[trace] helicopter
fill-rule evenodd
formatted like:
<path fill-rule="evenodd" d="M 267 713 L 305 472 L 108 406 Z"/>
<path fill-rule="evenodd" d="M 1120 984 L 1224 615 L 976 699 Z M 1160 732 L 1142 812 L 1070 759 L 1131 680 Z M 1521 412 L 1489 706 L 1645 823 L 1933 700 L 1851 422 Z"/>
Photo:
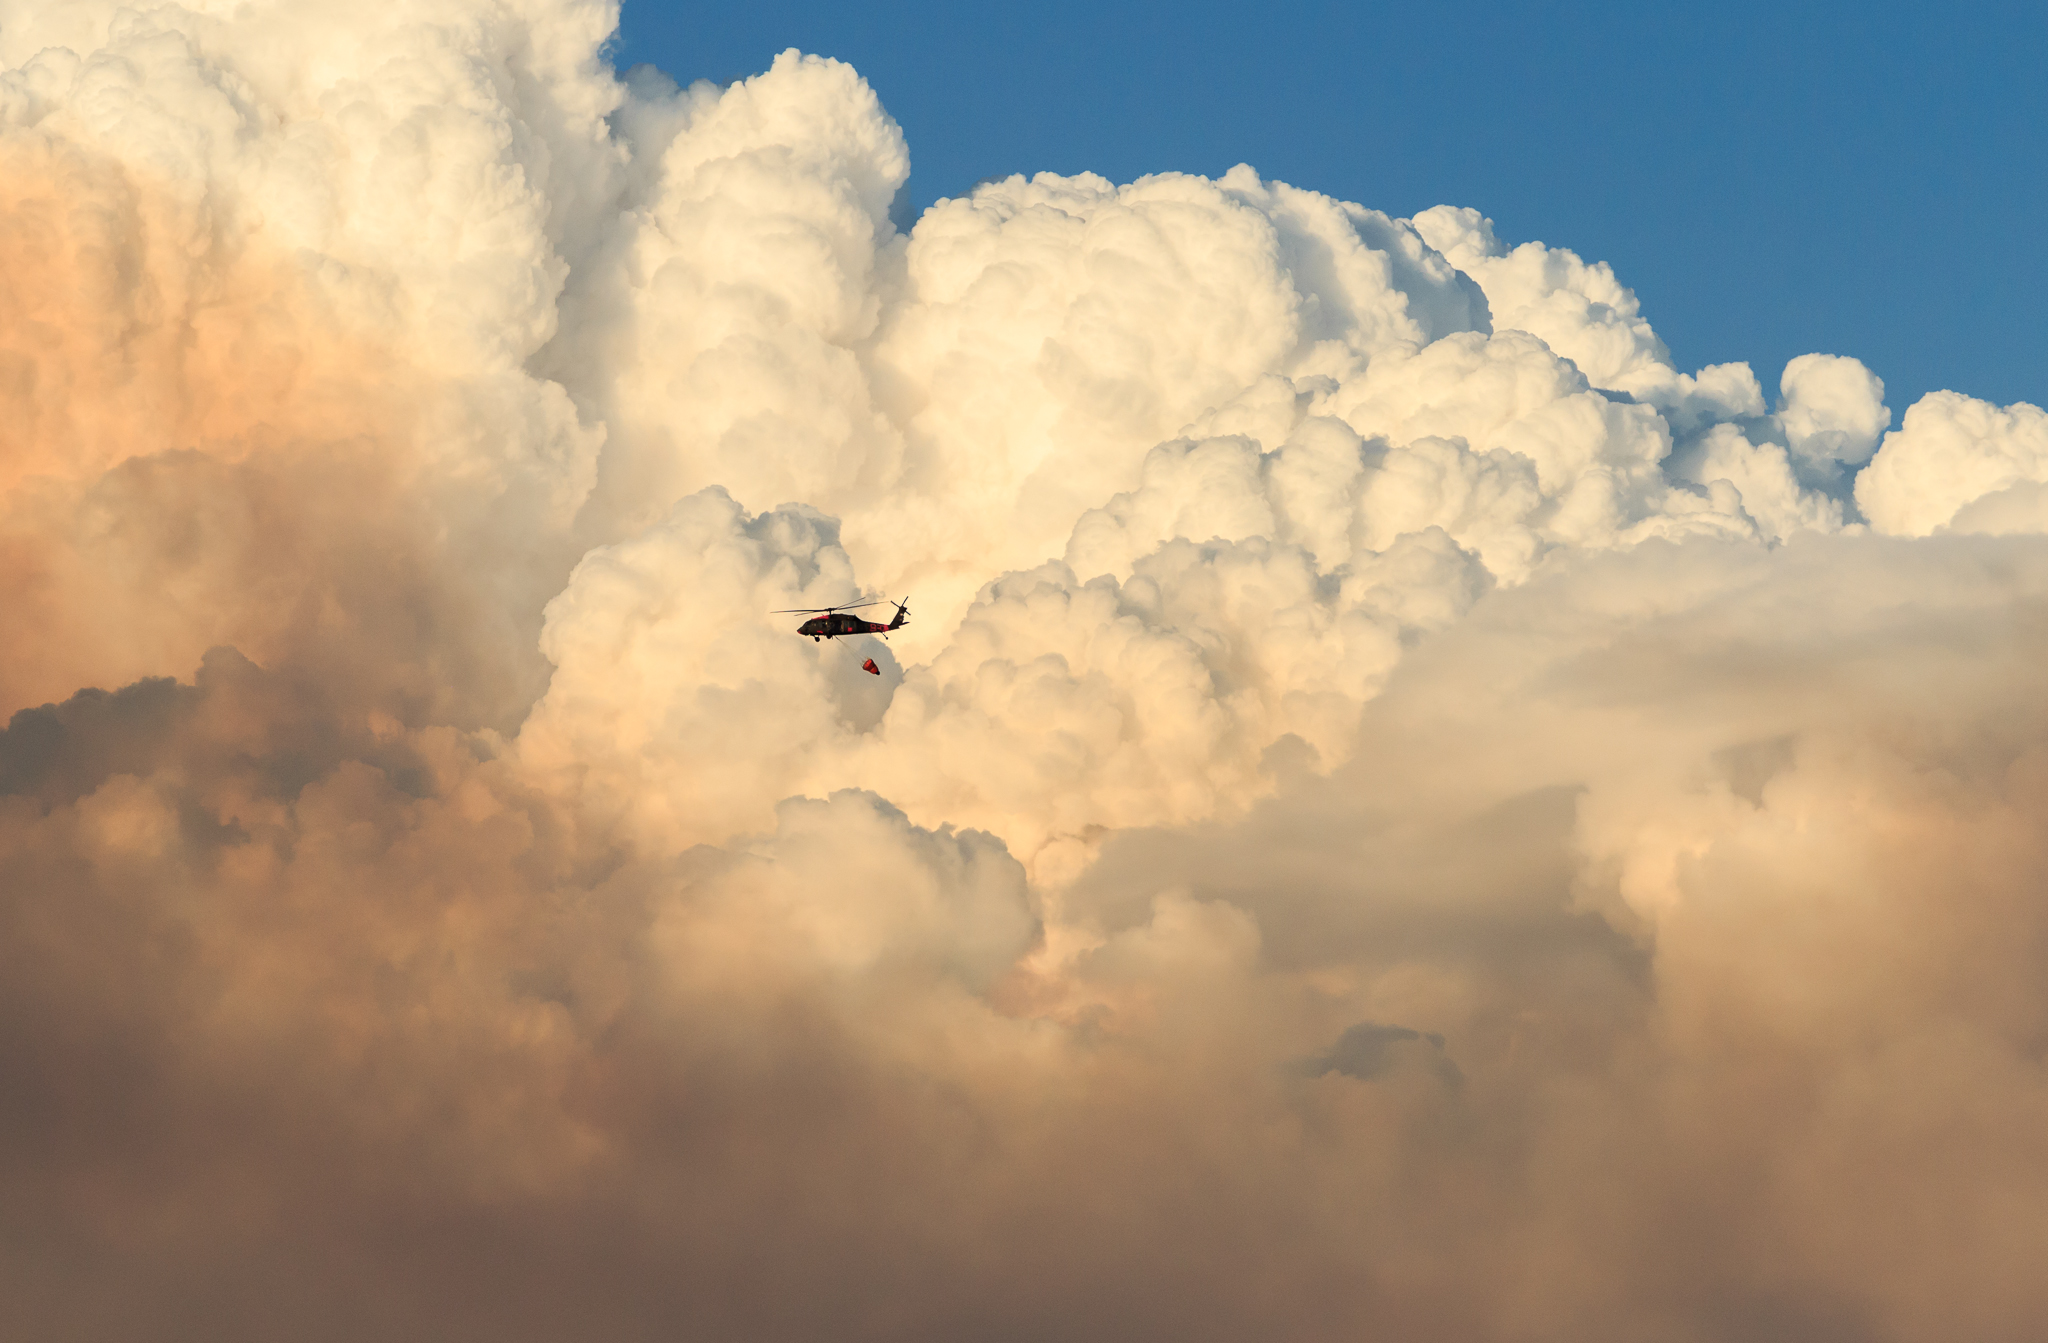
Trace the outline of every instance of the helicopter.
<path fill-rule="evenodd" d="M 908 624 L 907 597 L 903 601 L 889 603 L 896 607 L 895 617 L 888 624 L 876 623 L 850 614 L 848 612 L 884 603 L 882 598 L 837 607 L 792 609 L 772 612 L 776 614 L 802 614 L 814 616 L 799 626 L 797 633 L 811 636 L 814 641 L 858 634 L 879 634 L 886 638 L 889 632 Z M 880 674 L 871 664 L 862 669 Z"/>

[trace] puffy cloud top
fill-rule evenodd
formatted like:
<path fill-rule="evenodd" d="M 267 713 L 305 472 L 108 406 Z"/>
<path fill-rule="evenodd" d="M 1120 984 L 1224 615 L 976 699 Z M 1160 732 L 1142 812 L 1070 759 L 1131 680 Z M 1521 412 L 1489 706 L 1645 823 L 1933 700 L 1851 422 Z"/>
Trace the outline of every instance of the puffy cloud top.
<path fill-rule="evenodd" d="M 1793 453 L 1808 460 L 1856 465 L 1868 459 L 1891 420 L 1891 412 L 1885 407 L 1883 382 L 1854 358 L 1808 353 L 1790 361 L 1783 372 L 1777 417 L 1783 425 Z"/>
<path fill-rule="evenodd" d="M 1954 392 L 1936 392 L 1909 408 L 1900 429 L 1885 436 L 1883 447 L 1856 481 L 1856 499 L 1876 530 L 1898 535 L 1925 535 L 1950 524 L 1964 530 L 2042 531 L 2035 487 L 2048 481 L 2048 413 L 2025 402 L 2002 408 Z"/>

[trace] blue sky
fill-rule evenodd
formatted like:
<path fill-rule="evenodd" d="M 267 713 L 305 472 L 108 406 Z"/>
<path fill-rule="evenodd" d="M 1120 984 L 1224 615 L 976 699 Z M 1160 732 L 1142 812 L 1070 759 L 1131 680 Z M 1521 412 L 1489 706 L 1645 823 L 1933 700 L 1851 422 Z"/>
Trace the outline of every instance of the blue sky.
<path fill-rule="evenodd" d="M 1596 3 L 1270 5 L 1039 2 L 1028 6 L 783 3 L 693 7 L 625 0 L 617 63 L 652 63 L 684 82 L 750 75 L 790 45 L 852 62 L 906 131 L 914 168 L 898 216 L 1010 172 L 1093 170 L 1119 181 L 1167 169 L 1218 175 L 1240 160 L 1273 177 L 1404 215 L 1443 201 L 1482 209 L 1509 241 L 1536 239 L 1612 263 L 1682 367 L 1747 359 L 1772 394 L 1785 360 L 1812 350 L 1858 356 L 1884 379 L 1895 415 L 1924 392 L 1945 386 L 1999 402 L 2048 402 L 2048 6 L 1752 3 L 1679 6 Z"/>

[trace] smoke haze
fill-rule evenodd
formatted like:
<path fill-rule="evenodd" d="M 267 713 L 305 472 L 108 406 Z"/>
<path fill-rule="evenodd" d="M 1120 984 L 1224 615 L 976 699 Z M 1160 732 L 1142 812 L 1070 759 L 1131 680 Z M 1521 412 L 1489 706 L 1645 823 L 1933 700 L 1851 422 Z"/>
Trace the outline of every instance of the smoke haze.
<path fill-rule="evenodd" d="M 0 4 L 0 361 L 0 1302 L 10 1335 L 46 1339 L 677 1338 L 2024 1340 L 2048 1314 L 2048 904 L 2048 416 L 1941 391 L 1896 414 L 1853 356 L 1804 355 L 1767 392 L 1747 364 L 1681 371 L 1612 270 L 1446 205 L 1403 220 L 1256 175 L 1004 179 L 891 226 L 910 150 L 851 67 L 794 52 L 726 89 L 610 70 L 611 5 L 566 0 L 353 5 Z M 892 637 L 806 643 L 773 610 L 910 594 L 913 623 Z"/>

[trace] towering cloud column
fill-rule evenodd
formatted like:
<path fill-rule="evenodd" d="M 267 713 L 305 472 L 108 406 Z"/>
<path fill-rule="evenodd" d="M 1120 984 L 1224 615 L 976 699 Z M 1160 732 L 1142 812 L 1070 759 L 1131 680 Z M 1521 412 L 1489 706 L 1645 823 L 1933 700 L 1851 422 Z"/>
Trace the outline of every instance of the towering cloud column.
<path fill-rule="evenodd" d="M 21 1337 L 899 1337 L 2022 1340 L 2048 1311 L 2030 1255 L 2045 1236 L 2048 729 L 2037 703 L 2048 580 L 2048 439 L 2041 410 L 1937 392 L 1894 419 L 1876 375 L 1843 355 L 1794 359 L 1772 404 L 1747 364 L 1681 371 L 1612 269 L 1446 205 L 1405 220 L 1257 176 L 1009 177 L 890 225 L 909 162 L 903 134 L 850 66 L 790 51 L 724 89 L 608 67 L 609 5 L 449 0 L 432 4 L 0 5 L 0 1078 L 0 1318 Z M 915 612 L 889 639 L 803 640 L 780 611 L 889 596 Z"/>

